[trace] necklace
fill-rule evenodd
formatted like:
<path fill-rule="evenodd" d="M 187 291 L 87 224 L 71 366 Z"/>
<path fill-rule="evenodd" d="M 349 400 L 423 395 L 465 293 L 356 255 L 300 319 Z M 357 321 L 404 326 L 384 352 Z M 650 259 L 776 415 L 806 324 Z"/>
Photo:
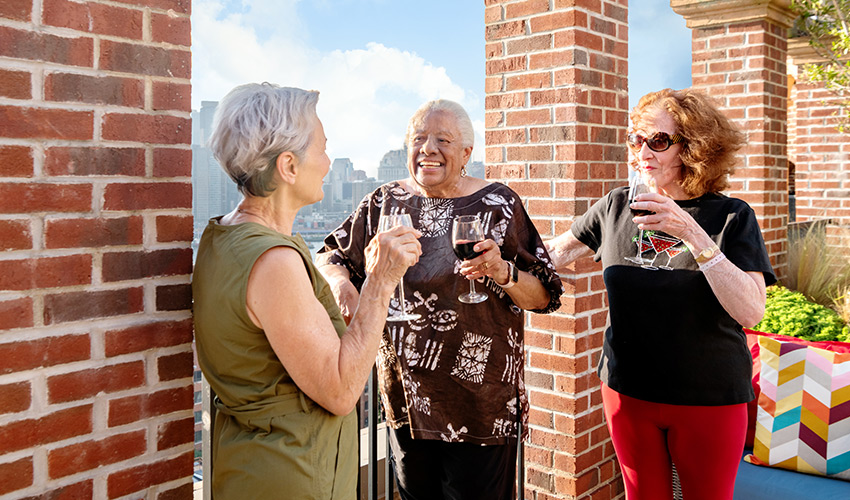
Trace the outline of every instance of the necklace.
<path fill-rule="evenodd" d="M 244 209 L 240 207 L 236 207 L 236 212 L 244 216 L 252 217 L 262 222 L 262 224 L 271 227 L 264 218 L 260 215 Z"/>

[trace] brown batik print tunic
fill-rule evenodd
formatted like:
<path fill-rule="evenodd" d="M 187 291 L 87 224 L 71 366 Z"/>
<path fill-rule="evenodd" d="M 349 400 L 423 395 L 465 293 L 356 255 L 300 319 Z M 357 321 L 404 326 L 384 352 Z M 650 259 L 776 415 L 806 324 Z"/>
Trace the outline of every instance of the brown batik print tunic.
<path fill-rule="evenodd" d="M 317 255 L 317 263 L 343 265 L 349 270 L 353 284 L 359 289 L 365 278 L 364 249 L 375 235 L 380 215 L 403 212 L 410 214 L 414 225 L 421 233 L 422 254 L 418 263 L 410 268 L 404 276 L 406 310 L 422 315 L 418 320 L 387 323 L 377 361 L 382 399 L 389 425 L 396 429 L 408 423 L 414 438 L 501 445 L 516 434 L 519 415 L 527 423 L 527 411 L 517 412 L 517 402 L 527 409 L 527 401 L 523 381 L 523 312 L 499 286 L 489 278 L 476 282 L 476 289 L 489 295 L 488 300 L 477 304 L 462 304 L 457 296 L 469 290 L 469 282 L 459 274 L 460 262 L 452 250 L 452 221 L 459 215 L 480 215 L 486 238 L 494 240 L 500 246 L 503 259 L 514 261 L 517 267 L 532 274 L 542 282 L 550 296 L 549 303 L 538 313 L 550 313 L 559 307 L 562 287 L 539 235 L 525 211 L 518 195 L 503 184 L 493 183 L 468 196 L 446 199 L 421 197 L 407 192 L 395 181 L 382 186 L 365 198 L 351 216 L 325 240 L 325 246 Z M 397 293 L 390 302 L 390 315 L 399 311 Z"/>

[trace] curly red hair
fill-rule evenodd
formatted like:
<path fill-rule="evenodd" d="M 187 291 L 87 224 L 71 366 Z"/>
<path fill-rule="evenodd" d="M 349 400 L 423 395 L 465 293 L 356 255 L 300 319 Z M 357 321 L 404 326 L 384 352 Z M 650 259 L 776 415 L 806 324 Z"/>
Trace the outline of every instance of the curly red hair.
<path fill-rule="evenodd" d="M 737 153 L 747 142 L 745 134 L 721 112 L 715 101 L 703 93 L 689 88 L 680 90 L 666 89 L 644 95 L 630 113 L 631 122 L 637 126 L 651 117 L 659 110 L 666 111 L 676 124 L 677 132 L 685 138 L 680 156 L 683 166 L 681 186 L 689 196 L 698 197 L 708 192 L 717 193 L 729 187 L 729 176 L 733 174 L 738 160 Z M 631 163 L 634 168 L 636 161 L 632 158 Z"/>

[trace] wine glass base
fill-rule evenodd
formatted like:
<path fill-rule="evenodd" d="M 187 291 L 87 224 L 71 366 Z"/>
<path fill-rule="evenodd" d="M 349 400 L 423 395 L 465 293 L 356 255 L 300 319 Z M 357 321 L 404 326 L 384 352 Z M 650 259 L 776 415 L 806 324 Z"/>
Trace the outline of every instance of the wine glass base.
<path fill-rule="evenodd" d="M 406 313 L 408 314 L 402 314 L 388 317 L 386 321 L 408 321 L 420 319 L 422 315 L 418 314 Z"/>
<path fill-rule="evenodd" d="M 640 264 L 642 265 L 650 263 L 653 260 L 649 259 L 636 257 L 625 257 L 624 260 L 635 263 L 636 264 Z"/>
<path fill-rule="evenodd" d="M 477 293 L 469 293 L 463 294 L 458 297 L 458 300 L 463 303 L 473 304 L 482 302 L 487 301 L 488 295 L 484 293 L 475 292 Z"/>
<path fill-rule="evenodd" d="M 642 268 L 650 270 L 658 270 L 659 268 L 653 265 L 646 263 L 648 264 L 645 264 L 641 265 Z"/>

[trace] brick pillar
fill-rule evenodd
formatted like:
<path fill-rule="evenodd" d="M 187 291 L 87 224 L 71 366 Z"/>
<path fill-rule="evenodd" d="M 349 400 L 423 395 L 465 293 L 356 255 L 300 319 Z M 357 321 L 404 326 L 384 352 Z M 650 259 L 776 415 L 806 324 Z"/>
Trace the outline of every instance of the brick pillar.
<path fill-rule="evenodd" d="M 786 253 L 786 233 L 788 209 L 787 177 L 786 128 L 787 109 L 786 36 L 795 16 L 789 9 L 789 2 L 782 0 L 671 0 L 671 7 L 686 19 L 687 26 L 692 29 L 692 69 L 693 87 L 701 88 L 719 100 L 728 117 L 736 121 L 748 135 L 749 143 L 727 194 L 747 201 L 756 212 L 772 263 L 780 276 L 784 274 Z"/>
<path fill-rule="evenodd" d="M 166 0 L 107 2 L 55 0 L 13 0 L 0 3 L 0 351 L 0 496 L 15 498 L 105 498 L 188 499 L 192 497 L 192 334 L 190 310 L 191 235 L 190 54 L 189 0 Z"/>
<path fill-rule="evenodd" d="M 809 83 L 800 72 L 803 64 L 822 62 L 809 45 L 807 37 L 788 40 L 789 70 L 794 82 L 790 94 L 795 106 L 789 109 L 789 122 L 795 123 L 793 143 L 789 143 L 789 158 L 796 166 L 796 209 L 798 221 L 830 219 L 835 226 L 850 227 L 850 132 L 838 132 L 838 105 L 844 100 L 824 88 L 824 83 Z"/>
<path fill-rule="evenodd" d="M 485 111 L 487 178 L 508 184 L 521 196 L 544 239 L 566 231 L 575 217 L 585 212 L 591 204 L 627 177 L 625 138 L 627 122 L 627 9 L 624 3 L 593 0 L 523 1 L 485 0 L 487 74 Z M 594 370 L 600 354 L 607 311 L 600 266 L 587 259 L 577 262 L 564 278 L 566 290 L 561 311 L 551 315 L 529 315 L 526 332 L 526 381 L 532 406 L 530 439 L 525 448 L 526 469 L 525 498 L 531 499 L 609 499 L 622 496 L 622 485 L 602 413 L 599 381 Z"/>

